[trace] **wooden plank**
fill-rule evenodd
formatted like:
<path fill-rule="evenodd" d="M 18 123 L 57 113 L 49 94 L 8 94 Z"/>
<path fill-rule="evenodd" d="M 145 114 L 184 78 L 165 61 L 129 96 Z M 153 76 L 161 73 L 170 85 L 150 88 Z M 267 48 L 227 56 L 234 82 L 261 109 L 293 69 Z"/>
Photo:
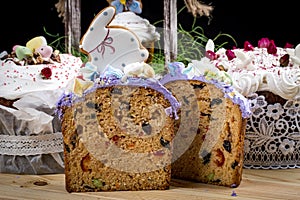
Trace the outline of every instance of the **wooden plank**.
<path fill-rule="evenodd" d="M 176 60 L 177 56 L 177 0 L 164 0 L 164 48 L 165 62 L 166 66 L 169 62 L 172 62 Z"/>
<path fill-rule="evenodd" d="M 171 182 L 171 188 L 167 190 L 133 191 L 101 192 L 73 193 L 68 193 L 65 189 L 64 178 L 64 174 L 44 175 L 30 175 L 0 174 L 0 199 L 28 199 L 32 200 L 39 199 L 70 199 L 74 200 L 89 199 L 94 200 L 92 199 L 135 200 L 141 200 L 139 199 L 149 200 L 160 199 L 158 200 L 199 199 L 203 199 L 207 200 L 216 199 L 226 199 L 251 200 L 255 199 L 260 200 L 293 199 L 299 199 L 300 193 L 300 169 L 274 170 L 256 170 L 244 169 L 242 184 L 237 188 L 231 188 L 174 179 Z M 35 182 L 42 183 L 46 183 L 45 185 L 41 184 L 36 185 Z M 233 193 L 238 196 L 232 196 Z"/>
<path fill-rule="evenodd" d="M 65 5 L 65 35 L 67 36 L 65 42 L 66 47 L 68 53 L 72 53 L 72 49 L 78 51 L 79 51 L 79 44 L 81 37 L 81 0 L 66 0 L 64 1 Z"/>

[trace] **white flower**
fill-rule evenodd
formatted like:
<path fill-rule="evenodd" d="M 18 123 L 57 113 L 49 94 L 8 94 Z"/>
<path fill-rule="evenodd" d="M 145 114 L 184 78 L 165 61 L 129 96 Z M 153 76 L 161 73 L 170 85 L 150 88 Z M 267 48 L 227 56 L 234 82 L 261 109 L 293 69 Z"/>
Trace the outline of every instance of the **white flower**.
<path fill-rule="evenodd" d="M 214 52 L 215 48 L 213 40 L 209 39 L 208 39 L 205 49 L 206 51 L 210 51 Z"/>
<path fill-rule="evenodd" d="M 272 117 L 273 119 L 278 120 L 283 113 L 284 113 L 284 110 L 281 105 L 282 104 L 276 103 L 273 105 L 269 105 L 267 106 L 267 110 L 268 110 L 266 114 L 268 117 Z"/>
<path fill-rule="evenodd" d="M 290 153 L 293 153 L 294 149 L 295 142 L 292 140 L 284 139 L 280 145 L 279 148 L 282 151 L 283 155 L 286 155 Z"/>
<path fill-rule="evenodd" d="M 284 107 L 287 111 L 286 112 L 287 116 L 288 116 L 294 119 L 296 118 L 298 118 L 296 117 L 300 115 L 300 99 L 298 98 L 299 99 L 292 100 L 288 100 L 286 104 L 285 103 Z"/>

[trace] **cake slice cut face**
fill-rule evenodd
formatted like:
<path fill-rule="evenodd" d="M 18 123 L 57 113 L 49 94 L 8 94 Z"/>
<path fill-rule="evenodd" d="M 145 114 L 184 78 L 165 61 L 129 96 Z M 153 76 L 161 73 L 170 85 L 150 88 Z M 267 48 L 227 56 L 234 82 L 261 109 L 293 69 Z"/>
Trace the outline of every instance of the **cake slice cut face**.
<path fill-rule="evenodd" d="M 242 179 L 242 175 L 244 154 L 244 141 L 246 125 L 246 120 L 249 115 L 249 107 L 245 98 L 228 85 L 213 79 L 209 81 L 203 76 L 196 76 L 192 78 L 188 78 L 175 67 L 175 71 L 170 69 L 171 73 L 165 76 L 161 81 L 166 88 L 169 89 L 181 104 L 180 111 L 178 112 L 179 120 L 176 121 L 175 128 L 176 136 L 174 139 L 174 151 L 172 161 L 172 177 L 174 178 L 190 180 L 223 186 L 234 187 L 238 187 Z M 177 63 L 171 65 L 177 65 Z"/>
<path fill-rule="evenodd" d="M 148 87 L 147 88 L 138 86 L 114 85 L 115 86 L 100 87 L 78 99 L 70 99 L 72 96 L 65 96 L 62 100 L 63 108 L 62 129 L 64 141 L 66 188 L 68 192 L 108 191 L 121 190 L 139 190 L 168 189 L 170 185 L 171 171 L 171 165 L 174 131 L 174 117 L 165 111 L 170 108 L 171 104 L 164 94 L 152 88 Z M 72 104 L 66 105 L 72 100 Z"/>

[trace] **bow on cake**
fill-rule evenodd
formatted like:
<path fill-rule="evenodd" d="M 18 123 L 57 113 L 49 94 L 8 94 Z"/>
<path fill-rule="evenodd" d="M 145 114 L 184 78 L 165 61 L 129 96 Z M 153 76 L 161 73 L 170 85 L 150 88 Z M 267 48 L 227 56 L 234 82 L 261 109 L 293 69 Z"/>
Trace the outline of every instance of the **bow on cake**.
<path fill-rule="evenodd" d="M 140 0 L 114 0 L 110 2 L 109 3 L 116 8 L 116 14 L 126 11 L 130 11 L 139 14 L 142 12 L 142 5 Z"/>

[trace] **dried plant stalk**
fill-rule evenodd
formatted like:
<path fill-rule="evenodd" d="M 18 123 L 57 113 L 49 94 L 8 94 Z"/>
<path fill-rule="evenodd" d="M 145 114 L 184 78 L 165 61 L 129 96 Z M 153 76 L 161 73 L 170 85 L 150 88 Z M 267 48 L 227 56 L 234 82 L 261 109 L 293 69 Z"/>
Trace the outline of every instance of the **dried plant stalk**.
<path fill-rule="evenodd" d="M 55 5 L 56 8 L 58 13 L 58 17 L 62 18 L 62 20 L 65 24 L 66 17 L 65 16 L 65 0 L 59 0 Z"/>
<path fill-rule="evenodd" d="M 198 16 L 205 16 L 210 17 L 213 10 L 213 6 L 209 5 L 205 5 L 207 4 L 201 2 L 197 0 L 184 0 L 188 10 L 188 12 L 191 12 L 194 17 Z"/>

